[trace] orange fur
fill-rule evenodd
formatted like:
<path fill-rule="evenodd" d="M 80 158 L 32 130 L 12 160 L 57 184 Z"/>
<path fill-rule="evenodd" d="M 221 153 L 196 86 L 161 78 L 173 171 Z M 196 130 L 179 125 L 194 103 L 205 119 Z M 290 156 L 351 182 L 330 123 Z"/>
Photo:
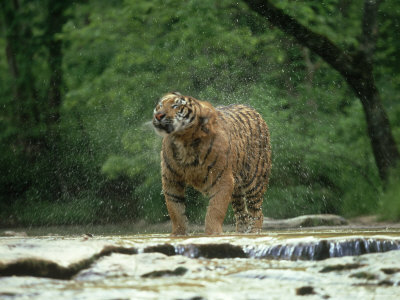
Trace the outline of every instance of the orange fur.
<path fill-rule="evenodd" d="M 228 205 L 232 203 L 236 220 L 236 231 L 241 232 L 257 232 L 261 230 L 263 220 L 262 207 L 263 195 L 267 187 L 271 164 L 270 140 L 268 127 L 260 115 L 252 108 L 242 105 L 234 105 L 214 108 L 210 103 L 175 93 L 171 93 L 166 95 L 161 99 L 154 112 L 153 123 L 157 132 L 164 136 L 161 154 L 162 184 L 168 210 L 172 223 L 172 234 L 177 235 L 186 234 L 187 226 L 187 219 L 185 215 L 185 187 L 190 185 L 210 198 L 205 221 L 205 233 L 210 234 L 220 234 Z"/>

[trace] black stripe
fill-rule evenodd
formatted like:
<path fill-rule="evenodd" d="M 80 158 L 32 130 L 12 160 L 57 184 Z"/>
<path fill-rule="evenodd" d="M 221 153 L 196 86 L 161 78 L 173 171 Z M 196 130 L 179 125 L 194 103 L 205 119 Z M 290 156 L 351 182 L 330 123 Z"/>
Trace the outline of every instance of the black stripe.
<path fill-rule="evenodd" d="M 197 154 L 194 161 L 192 163 L 186 164 L 184 165 L 186 166 L 190 166 L 195 167 L 199 165 L 199 158 L 198 154 Z"/>
<path fill-rule="evenodd" d="M 168 200 L 173 200 L 171 201 L 179 203 L 183 203 L 185 202 L 185 198 L 184 197 L 173 194 L 166 192 L 164 192 L 165 195 L 171 198 L 171 199 Z"/>
<path fill-rule="evenodd" d="M 258 181 L 254 187 L 247 191 L 246 192 L 246 196 L 248 195 L 250 196 L 254 194 L 259 192 L 265 184 L 263 181 Z"/>
<path fill-rule="evenodd" d="M 209 201 L 217 195 L 221 190 L 218 190 L 218 191 L 209 197 Z"/>
<path fill-rule="evenodd" d="M 170 145 L 172 152 L 173 159 L 176 161 L 180 161 L 180 159 L 178 157 L 178 150 L 176 145 L 171 140 Z"/>
<path fill-rule="evenodd" d="M 218 153 L 215 159 L 207 168 L 207 173 L 203 181 L 203 185 L 204 184 L 207 182 L 210 170 L 211 170 L 216 163 L 218 159 Z"/>
<path fill-rule="evenodd" d="M 261 211 L 262 211 L 262 208 L 260 207 L 258 208 L 249 208 L 250 210 L 254 212 Z M 257 217 L 251 217 L 252 220 L 257 220 L 261 219 L 261 216 Z"/>
<path fill-rule="evenodd" d="M 208 192 L 211 188 L 212 189 L 222 176 L 225 171 L 226 168 L 222 169 L 224 170 L 221 170 L 215 179 L 212 183 L 207 189 Z"/>
<path fill-rule="evenodd" d="M 203 125 L 202 124 L 201 129 L 202 131 L 207 134 L 209 133 L 209 129 Z"/>
<path fill-rule="evenodd" d="M 236 217 L 240 220 L 245 220 L 249 217 L 248 214 L 240 214 Z"/>
<path fill-rule="evenodd" d="M 261 206 L 257 208 L 251 205 L 248 205 L 247 208 L 249 210 L 254 211 L 252 212 L 258 211 L 262 211 L 262 206 Z"/>
<path fill-rule="evenodd" d="M 245 206 L 244 202 L 237 199 L 233 201 L 232 202 L 232 208 L 233 208 L 235 212 L 244 211 L 245 207 Z"/>
<path fill-rule="evenodd" d="M 185 184 L 184 181 L 175 181 L 169 178 L 168 179 L 166 175 L 162 175 L 163 179 L 168 182 L 171 186 L 178 186 L 182 188 L 185 188 Z"/>
<path fill-rule="evenodd" d="M 243 125 L 247 125 L 242 121 L 244 120 L 239 119 L 239 120 L 237 119 L 238 115 L 237 113 L 234 113 L 230 111 L 224 111 L 224 113 L 230 116 L 235 122 L 239 123 L 239 122 L 243 124 Z"/>
<path fill-rule="evenodd" d="M 204 156 L 202 165 L 204 164 L 208 156 L 212 150 L 214 141 L 215 139 L 215 138 L 214 136 L 211 140 L 209 147 L 207 150 L 206 155 Z"/>
<path fill-rule="evenodd" d="M 163 159 L 165 164 L 167 168 L 173 175 L 180 176 L 170 165 L 167 158 L 163 155 Z"/>
<path fill-rule="evenodd" d="M 240 122 L 244 125 L 246 125 L 246 124 L 240 116 L 241 112 L 238 112 L 236 115 Z M 249 125 L 248 119 L 247 121 L 247 125 Z"/>
<path fill-rule="evenodd" d="M 232 198 L 239 199 L 245 196 L 241 194 L 232 194 Z"/>
<path fill-rule="evenodd" d="M 260 193 L 256 194 L 255 194 L 248 196 L 246 196 L 247 203 L 249 203 L 251 205 L 257 202 L 258 198 L 262 198 L 260 197 L 264 196 Z M 255 199 L 257 200 L 250 201 L 248 200 L 251 199 Z"/>
<path fill-rule="evenodd" d="M 226 169 L 228 165 L 229 161 L 229 155 L 231 151 L 231 140 L 230 137 L 228 142 L 229 144 L 228 152 L 227 150 L 226 157 L 226 163 L 224 169 L 220 171 L 216 178 L 215 179 L 212 183 L 211 186 L 208 187 L 206 191 L 212 189 L 222 176 Z"/>
<path fill-rule="evenodd" d="M 251 206 L 252 207 L 257 204 L 261 202 L 259 201 L 263 199 L 259 193 L 257 196 L 256 194 L 256 196 L 260 197 L 256 199 L 251 201 L 246 201 L 247 206 Z"/>

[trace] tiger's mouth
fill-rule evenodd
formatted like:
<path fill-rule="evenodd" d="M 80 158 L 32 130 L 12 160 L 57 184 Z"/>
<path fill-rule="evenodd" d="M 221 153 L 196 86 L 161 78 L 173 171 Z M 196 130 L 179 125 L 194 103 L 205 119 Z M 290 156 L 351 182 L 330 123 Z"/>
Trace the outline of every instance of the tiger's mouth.
<path fill-rule="evenodd" d="M 153 125 L 155 129 L 156 133 L 157 133 L 162 136 L 164 136 L 173 132 L 175 129 L 173 125 L 172 120 L 164 119 L 160 121 L 158 120 L 154 117 L 153 120 Z"/>

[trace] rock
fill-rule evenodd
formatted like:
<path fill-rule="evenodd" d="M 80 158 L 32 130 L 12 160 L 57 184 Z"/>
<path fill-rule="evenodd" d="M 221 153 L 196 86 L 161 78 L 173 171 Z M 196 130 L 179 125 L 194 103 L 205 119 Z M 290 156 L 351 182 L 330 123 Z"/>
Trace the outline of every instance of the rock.
<path fill-rule="evenodd" d="M 328 214 L 319 214 L 315 215 L 306 215 L 288 219 L 275 219 L 265 218 L 263 224 L 262 229 L 280 229 L 295 228 L 305 227 L 328 226 L 339 226 L 348 225 L 348 221 L 340 216 Z"/>
<path fill-rule="evenodd" d="M 297 288 L 296 291 L 296 295 L 302 296 L 307 295 L 311 295 L 315 294 L 314 288 L 311 286 L 302 286 L 304 287 Z"/>
<path fill-rule="evenodd" d="M 199 258 L 199 257 L 211 259 L 214 258 L 246 258 L 247 256 L 242 247 L 234 245 L 227 243 L 223 243 L 219 244 L 200 244 L 176 245 L 176 253 L 192 258 Z"/>
<path fill-rule="evenodd" d="M 4 265 L 0 263 L 0 276 L 27 276 L 44 277 L 58 279 L 68 279 L 72 277 L 77 272 L 76 265 L 69 267 L 63 267 L 53 262 L 46 260 L 35 259 L 31 258 L 32 259 L 22 259 L 15 262 Z"/>
<path fill-rule="evenodd" d="M 359 279 L 374 280 L 378 278 L 376 275 L 366 272 L 356 272 L 358 273 L 351 274 L 350 277 Z"/>
<path fill-rule="evenodd" d="M 176 254 L 175 249 L 175 247 L 170 244 L 159 244 L 161 245 L 150 246 L 145 248 L 143 252 L 146 253 L 153 253 L 155 252 L 164 254 L 168 256 L 171 256 Z"/>
<path fill-rule="evenodd" d="M 187 268 L 181 267 L 177 267 L 177 268 L 171 271 L 172 270 L 163 270 L 153 271 L 142 275 L 141 277 L 146 278 L 154 278 L 170 276 L 181 276 L 185 274 L 188 270 Z"/>
<path fill-rule="evenodd" d="M 379 281 L 378 284 L 380 286 L 393 286 L 394 284 L 395 283 L 389 280 L 381 280 L 383 281 Z"/>
<path fill-rule="evenodd" d="M 347 264 L 343 265 L 343 264 L 336 265 L 332 265 L 324 267 L 323 269 L 318 272 L 322 273 L 325 273 L 335 271 L 339 271 L 356 269 L 364 266 L 366 266 L 361 264 L 355 263 L 357 264 Z"/>
<path fill-rule="evenodd" d="M 106 246 L 99 252 L 90 257 L 71 264 L 67 266 L 63 266 L 47 259 L 33 258 L 26 258 L 17 260 L 7 264 L 0 263 L 0 276 L 29 276 L 50 278 L 59 279 L 70 279 L 80 271 L 89 267 L 94 262 L 103 256 L 107 256 L 113 253 L 132 254 L 137 254 L 137 250 L 134 248 L 128 248 L 116 246 Z"/>
<path fill-rule="evenodd" d="M 388 275 L 390 275 L 400 272 L 400 268 L 384 268 L 382 269 L 381 270 L 381 271 Z"/>

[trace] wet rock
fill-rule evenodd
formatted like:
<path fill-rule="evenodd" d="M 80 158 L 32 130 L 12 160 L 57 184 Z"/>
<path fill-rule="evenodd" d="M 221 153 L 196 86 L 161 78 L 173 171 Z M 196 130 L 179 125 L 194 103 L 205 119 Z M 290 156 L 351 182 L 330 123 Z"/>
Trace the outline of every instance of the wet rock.
<path fill-rule="evenodd" d="M 395 283 L 389 280 L 383 280 L 377 283 L 379 284 L 377 285 L 382 286 L 393 286 L 394 284 Z"/>
<path fill-rule="evenodd" d="M 211 259 L 214 258 L 244 258 L 248 257 L 241 246 L 234 245 L 227 243 L 223 243 L 221 244 L 199 244 L 177 245 L 176 248 L 176 253 L 182 255 L 192 258 L 199 258 L 199 257 Z"/>
<path fill-rule="evenodd" d="M 328 214 L 319 214 L 315 215 L 306 215 L 288 219 L 273 219 L 265 218 L 263 224 L 263 229 L 280 229 L 293 228 L 305 227 L 328 226 L 339 226 L 348 225 L 348 221 L 340 216 Z"/>
<path fill-rule="evenodd" d="M 113 253 L 127 254 L 130 255 L 137 254 L 138 252 L 136 248 L 132 247 L 113 246 L 107 246 L 103 248 L 103 249 L 99 254 L 95 254 L 94 257 L 96 259 L 100 258 L 100 257 L 109 255 Z"/>
<path fill-rule="evenodd" d="M 324 267 L 320 272 L 321 273 L 325 273 L 335 271 L 339 271 L 350 270 L 360 268 L 366 265 L 358 264 L 341 264 L 339 265 L 332 265 Z"/>
<path fill-rule="evenodd" d="M 84 240 L 88 240 L 94 237 L 93 235 L 89 233 L 86 233 L 82 235 L 82 239 Z"/>
<path fill-rule="evenodd" d="M 176 269 L 172 270 L 159 270 L 150 272 L 142 275 L 141 277 L 146 278 L 154 278 L 172 276 L 181 276 L 185 274 L 188 270 L 187 268 L 181 267 L 177 267 Z"/>
<path fill-rule="evenodd" d="M 356 272 L 358 273 L 351 274 L 350 277 L 360 279 L 373 280 L 377 279 L 377 276 L 373 274 L 366 272 Z"/>
<path fill-rule="evenodd" d="M 20 259 L 10 263 L 4 264 L 0 263 L 0 276 L 29 276 L 50 278 L 57 279 L 69 279 L 82 270 L 87 268 L 95 261 L 104 256 L 107 256 L 113 253 L 132 254 L 137 254 L 137 250 L 134 248 L 127 248 L 115 246 L 106 246 L 98 253 L 89 258 L 81 260 L 66 267 L 45 259 L 32 258 Z"/>
<path fill-rule="evenodd" d="M 144 253 L 153 253 L 155 252 L 164 254 L 168 256 L 171 256 L 176 254 L 175 249 L 175 247 L 170 244 L 163 244 L 159 245 L 151 246 L 145 248 L 144 251 Z"/>
<path fill-rule="evenodd" d="M 390 275 L 400 272 L 400 268 L 384 268 L 382 269 L 381 270 L 381 271 L 388 275 Z"/>
<path fill-rule="evenodd" d="M 22 259 L 15 262 L 8 264 L 4 265 L 0 265 L 0 276 L 27 276 L 44 277 L 58 279 L 67 279 L 71 278 L 71 277 L 80 270 L 75 269 L 79 266 L 78 265 L 74 265 L 68 268 L 60 266 L 53 262 L 45 260 L 33 259 Z"/>
<path fill-rule="evenodd" d="M 4 296 L 5 299 L 13 297 L 13 298 L 17 296 L 19 294 L 15 293 L 7 292 L 1 293 L 0 291 L 0 298 L 3 298 Z"/>
<path fill-rule="evenodd" d="M 311 295 L 316 294 L 313 287 L 311 286 L 302 286 L 304 287 L 297 288 L 296 291 L 296 295 L 302 296 L 307 295 Z"/>

